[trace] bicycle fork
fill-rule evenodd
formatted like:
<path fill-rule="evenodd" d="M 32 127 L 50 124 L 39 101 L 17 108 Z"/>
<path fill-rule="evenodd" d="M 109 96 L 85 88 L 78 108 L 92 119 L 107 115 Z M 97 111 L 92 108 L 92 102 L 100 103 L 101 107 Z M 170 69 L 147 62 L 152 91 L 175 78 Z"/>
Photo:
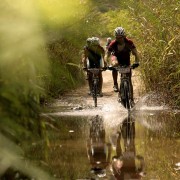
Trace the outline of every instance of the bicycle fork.
<path fill-rule="evenodd" d="M 129 81 L 130 80 L 126 78 L 122 78 L 124 79 L 121 79 L 119 94 L 118 93 L 119 100 L 117 101 L 121 102 L 121 103 L 125 108 L 129 109 L 130 107 L 130 101 L 132 98 L 131 85 Z"/>

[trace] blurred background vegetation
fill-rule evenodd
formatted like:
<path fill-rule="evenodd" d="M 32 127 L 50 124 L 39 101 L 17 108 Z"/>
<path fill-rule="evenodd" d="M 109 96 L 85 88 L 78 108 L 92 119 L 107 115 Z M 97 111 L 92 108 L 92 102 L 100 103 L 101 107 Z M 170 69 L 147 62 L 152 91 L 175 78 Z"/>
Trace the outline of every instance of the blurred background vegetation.
<path fill-rule="evenodd" d="M 48 139 L 45 132 L 46 128 L 44 121 L 40 120 L 39 116 L 42 111 L 42 104 L 49 102 L 51 98 L 57 98 L 64 93 L 80 86 L 84 84 L 84 75 L 81 69 L 81 58 L 82 50 L 87 38 L 91 36 L 97 36 L 101 38 L 113 37 L 114 28 L 118 26 L 123 26 L 127 33 L 128 37 L 132 38 L 136 45 L 141 55 L 141 65 L 140 69 L 146 90 L 146 92 L 156 92 L 162 95 L 164 102 L 175 108 L 180 108 L 180 93 L 179 32 L 180 21 L 179 12 L 179 0 L 160 0 L 156 1 L 148 0 L 129 0 L 125 1 L 117 0 L 71 0 L 67 1 L 61 0 L 32 0 L 28 1 L 20 0 L 3 0 L 0 5 L 0 90 L 0 133 L 16 144 L 20 145 L 25 141 L 31 141 L 38 138 L 43 139 L 48 147 Z M 6 170 L 0 170 L 0 175 Z M 2 141 L 6 147 L 6 141 Z M 3 157 L 3 154 L 0 149 L 0 153 Z"/>

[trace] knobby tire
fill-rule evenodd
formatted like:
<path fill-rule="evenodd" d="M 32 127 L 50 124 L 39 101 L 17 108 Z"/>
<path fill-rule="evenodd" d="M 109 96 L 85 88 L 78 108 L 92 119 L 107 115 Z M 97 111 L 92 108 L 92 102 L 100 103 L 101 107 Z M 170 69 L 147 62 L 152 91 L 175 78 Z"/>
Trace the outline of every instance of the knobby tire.
<path fill-rule="evenodd" d="M 94 106 L 97 107 L 97 84 L 98 83 L 94 82 L 94 89 L 93 96 L 94 102 Z"/>
<path fill-rule="evenodd" d="M 128 82 L 127 81 L 123 81 L 122 83 L 121 81 L 120 89 L 120 93 L 121 101 L 124 107 L 129 110 L 130 108 L 130 98 L 129 89 Z"/>

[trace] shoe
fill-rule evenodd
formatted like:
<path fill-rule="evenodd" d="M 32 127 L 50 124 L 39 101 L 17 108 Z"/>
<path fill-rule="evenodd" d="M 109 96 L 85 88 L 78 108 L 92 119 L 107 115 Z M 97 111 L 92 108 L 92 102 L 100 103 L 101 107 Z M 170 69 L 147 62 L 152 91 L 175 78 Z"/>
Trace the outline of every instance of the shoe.
<path fill-rule="evenodd" d="M 118 84 L 117 84 L 113 86 L 113 88 L 114 92 L 118 92 Z"/>

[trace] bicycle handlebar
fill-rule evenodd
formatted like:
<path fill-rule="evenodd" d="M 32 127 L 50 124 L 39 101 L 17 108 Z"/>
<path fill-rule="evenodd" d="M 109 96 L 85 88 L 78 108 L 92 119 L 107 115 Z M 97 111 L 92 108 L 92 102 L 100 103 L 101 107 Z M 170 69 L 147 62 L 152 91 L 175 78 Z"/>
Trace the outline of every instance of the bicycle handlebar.
<path fill-rule="evenodd" d="M 122 66 L 118 66 L 112 67 L 114 66 L 108 66 L 107 69 L 110 70 L 118 70 L 123 68 L 127 68 L 134 69 L 138 67 L 139 65 L 140 64 L 135 64 L 137 63 L 133 64 L 129 66 L 128 65 Z"/>
<path fill-rule="evenodd" d="M 106 71 L 107 69 L 107 67 L 102 67 L 104 68 L 83 68 L 83 70 L 88 71 Z"/>

